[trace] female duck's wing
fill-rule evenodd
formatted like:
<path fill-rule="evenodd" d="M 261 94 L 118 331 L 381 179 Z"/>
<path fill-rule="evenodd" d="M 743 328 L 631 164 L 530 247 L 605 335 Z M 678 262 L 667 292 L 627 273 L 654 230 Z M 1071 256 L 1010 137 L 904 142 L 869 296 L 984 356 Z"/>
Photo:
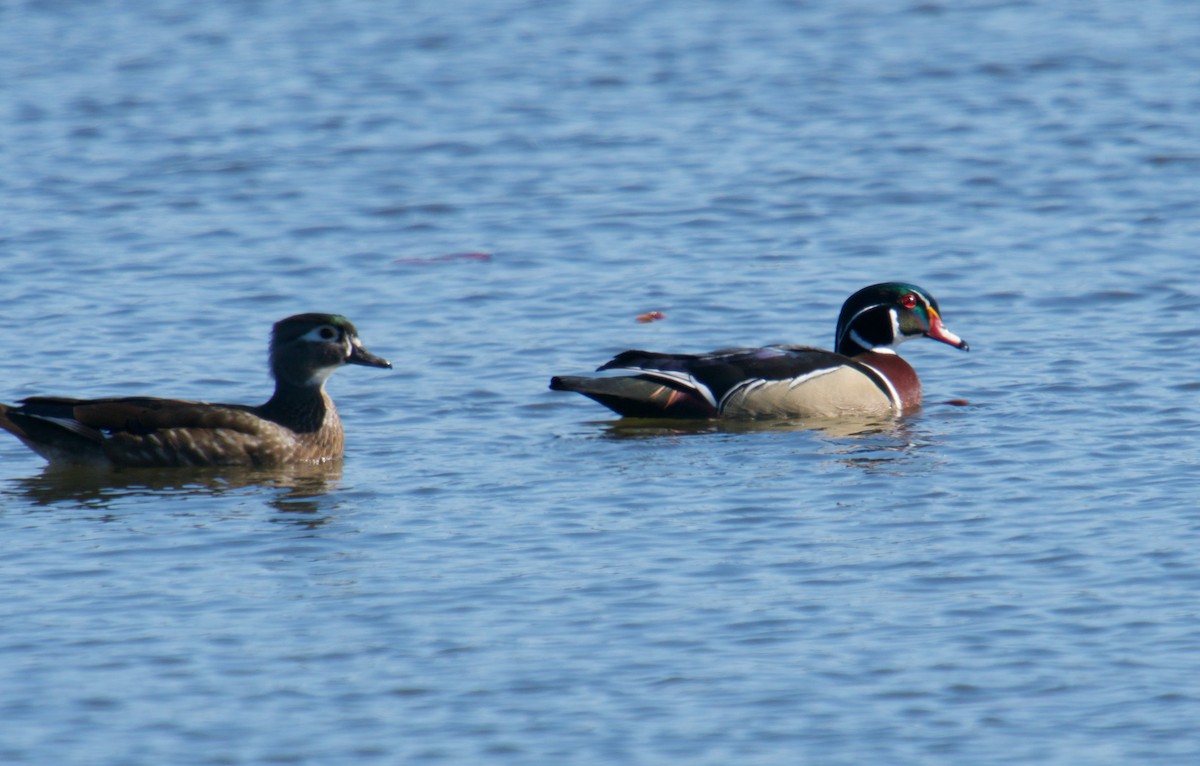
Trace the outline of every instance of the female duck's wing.
<path fill-rule="evenodd" d="M 54 397 L 36 397 L 24 400 L 19 407 L 5 407 L 0 413 L 0 426 L 13 433 L 32 449 L 53 462 L 161 466 L 228 464 L 248 464 L 248 451 L 256 450 L 266 435 L 279 427 L 254 415 L 248 407 L 145 397 L 93 399 L 89 400 Z"/>

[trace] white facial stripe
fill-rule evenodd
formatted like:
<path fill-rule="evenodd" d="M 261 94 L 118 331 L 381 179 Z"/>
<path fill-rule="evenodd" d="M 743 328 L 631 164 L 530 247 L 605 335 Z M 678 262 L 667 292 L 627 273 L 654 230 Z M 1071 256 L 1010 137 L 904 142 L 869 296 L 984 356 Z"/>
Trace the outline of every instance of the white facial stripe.
<path fill-rule="evenodd" d="M 896 353 L 891 346 L 875 346 L 860 336 L 857 332 L 852 330 L 850 334 L 851 339 L 863 348 L 880 353 Z M 896 343 L 902 342 L 898 338 Z"/>
<path fill-rule="evenodd" d="M 313 342 L 324 343 L 330 342 L 337 339 L 341 333 L 337 328 L 331 325 L 326 324 L 315 328 L 302 336 L 302 340 Z"/>
<path fill-rule="evenodd" d="M 855 313 L 847 322 L 845 326 L 850 335 L 850 337 L 864 347 L 870 348 L 871 344 L 864 343 L 859 335 L 851 329 L 859 316 L 866 312 L 879 307 L 881 304 L 873 304 L 862 309 Z M 838 338 L 838 344 L 840 347 L 842 338 Z"/>
<path fill-rule="evenodd" d="M 851 329 L 859 317 L 867 312 L 889 305 L 885 303 L 877 303 L 865 307 L 854 314 L 846 324 L 851 339 L 864 348 L 870 349 L 882 352 L 890 352 L 890 347 L 908 339 L 900 334 L 898 313 L 890 306 L 888 310 L 893 332 L 893 336 L 896 340 L 891 344 L 884 346 L 877 346 L 864 340 L 857 332 Z"/>
<path fill-rule="evenodd" d="M 905 339 L 901 332 L 900 326 L 899 315 L 898 311 L 894 308 L 889 308 L 888 312 L 891 322 L 892 327 L 893 345 L 897 344 Z"/>
<path fill-rule="evenodd" d="M 885 305 L 886 304 L 878 303 L 865 307 L 854 314 L 848 322 L 848 326 L 854 324 L 858 317 L 867 312 Z"/>

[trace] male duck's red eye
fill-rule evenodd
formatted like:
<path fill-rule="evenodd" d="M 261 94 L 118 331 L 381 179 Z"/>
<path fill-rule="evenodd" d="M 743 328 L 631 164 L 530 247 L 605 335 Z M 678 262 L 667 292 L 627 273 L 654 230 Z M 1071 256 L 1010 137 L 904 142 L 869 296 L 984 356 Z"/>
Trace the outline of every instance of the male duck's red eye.
<path fill-rule="evenodd" d="M 906 309 L 911 309 L 915 308 L 918 302 L 917 296 L 913 293 L 908 293 L 899 298 L 899 305 Z"/>

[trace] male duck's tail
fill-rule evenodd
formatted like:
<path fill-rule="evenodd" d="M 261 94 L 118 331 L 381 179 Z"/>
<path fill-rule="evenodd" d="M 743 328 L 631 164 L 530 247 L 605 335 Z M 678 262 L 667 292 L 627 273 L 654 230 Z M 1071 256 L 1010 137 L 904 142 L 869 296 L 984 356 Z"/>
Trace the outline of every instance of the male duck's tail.
<path fill-rule="evenodd" d="M 624 417 L 643 418 L 711 418 L 718 414 L 716 408 L 694 389 L 673 381 L 639 375 L 623 375 L 606 377 L 568 376 L 556 376 L 551 379 L 549 389 L 577 392 L 594 400 Z"/>

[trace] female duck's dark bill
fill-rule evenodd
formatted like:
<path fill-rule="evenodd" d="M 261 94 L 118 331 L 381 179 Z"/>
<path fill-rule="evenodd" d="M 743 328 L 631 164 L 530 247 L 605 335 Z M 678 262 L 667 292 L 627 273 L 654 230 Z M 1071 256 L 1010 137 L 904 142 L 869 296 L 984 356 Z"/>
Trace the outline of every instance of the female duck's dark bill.
<path fill-rule="evenodd" d="M 348 364 L 355 364 L 374 367 L 391 369 L 392 365 L 388 360 L 373 354 L 357 344 L 352 345 L 350 356 L 346 360 Z"/>

